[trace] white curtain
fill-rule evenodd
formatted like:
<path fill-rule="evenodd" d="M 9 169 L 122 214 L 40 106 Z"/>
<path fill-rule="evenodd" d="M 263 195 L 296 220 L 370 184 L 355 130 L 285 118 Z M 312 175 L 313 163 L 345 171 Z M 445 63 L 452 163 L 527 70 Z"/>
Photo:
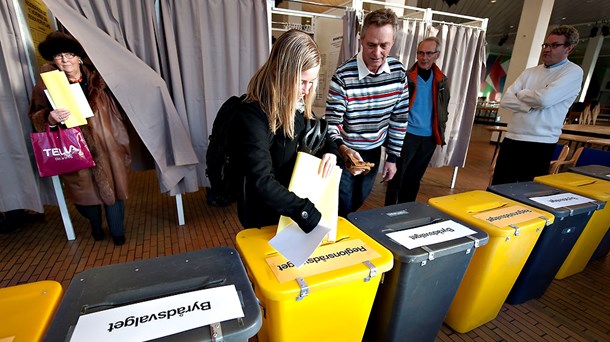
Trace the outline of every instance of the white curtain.
<path fill-rule="evenodd" d="M 464 167 L 476 109 L 476 104 L 482 78 L 485 71 L 485 32 L 477 28 L 446 24 L 435 27 L 438 31 L 437 37 L 441 39 L 442 44 L 441 51 L 437 64 L 449 79 L 449 83 L 451 99 L 449 105 L 449 118 L 446 128 L 446 137 L 447 145 L 442 148 L 438 147 L 431 161 L 431 166 L 436 167 L 447 166 L 445 165 Z"/>
<path fill-rule="evenodd" d="M 43 179 L 38 176 L 29 140 L 29 134 L 32 130 L 31 124 L 27 114 L 31 92 L 33 87 L 32 80 L 22 36 L 17 19 L 17 13 L 12 0 L 0 0 L 0 138 L 0 195 L 0 212 L 18 209 L 29 209 L 43 213 L 43 204 L 49 204 L 56 203 L 50 179 Z"/>
<path fill-rule="evenodd" d="M 407 69 L 415 62 L 417 44 L 424 38 L 426 30 L 426 24 L 420 20 L 401 20 L 395 38 L 395 43 L 392 48 L 390 55 L 398 57 Z"/>

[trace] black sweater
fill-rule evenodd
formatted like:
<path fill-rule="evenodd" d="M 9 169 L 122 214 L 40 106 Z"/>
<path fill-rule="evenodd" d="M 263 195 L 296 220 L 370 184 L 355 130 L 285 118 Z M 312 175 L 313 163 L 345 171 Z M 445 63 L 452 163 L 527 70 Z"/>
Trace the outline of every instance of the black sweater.
<path fill-rule="evenodd" d="M 300 140 L 305 131 L 306 122 L 303 114 L 297 112 L 295 119 L 295 139 L 289 139 L 279 129 L 274 136 L 269 128 L 267 115 L 257 103 L 241 103 L 237 109 L 235 133 L 233 148 L 238 159 L 239 168 L 243 182 L 242 193 L 238 202 L 238 213 L 241 224 L 246 228 L 261 227 L 278 224 L 280 215 L 288 216 L 296 222 L 304 232 L 309 232 L 315 228 L 321 218 L 321 214 L 309 199 L 299 197 L 287 189 L 291 178 L 297 155 Z M 327 142 L 319 153 L 323 154 L 328 152 L 337 154 L 336 147 L 332 142 Z"/>

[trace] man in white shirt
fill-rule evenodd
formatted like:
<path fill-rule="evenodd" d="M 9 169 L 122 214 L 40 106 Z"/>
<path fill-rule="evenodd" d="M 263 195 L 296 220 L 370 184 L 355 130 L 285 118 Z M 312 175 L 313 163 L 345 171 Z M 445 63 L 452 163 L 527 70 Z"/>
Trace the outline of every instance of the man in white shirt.
<path fill-rule="evenodd" d="M 582 68 L 566 59 L 578 42 L 579 36 L 578 31 L 572 26 L 562 25 L 552 30 L 542 45 L 542 56 L 543 64 L 524 70 L 514 83 L 507 89 L 500 103 L 500 107 L 509 109 L 513 114 L 508 124 L 506 137 L 502 143 L 491 184 L 499 184 L 530 181 L 538 176 L 547 174 L 554 149 L 561 133 L 566 114 L 580 91 L 583 75 Z"/>

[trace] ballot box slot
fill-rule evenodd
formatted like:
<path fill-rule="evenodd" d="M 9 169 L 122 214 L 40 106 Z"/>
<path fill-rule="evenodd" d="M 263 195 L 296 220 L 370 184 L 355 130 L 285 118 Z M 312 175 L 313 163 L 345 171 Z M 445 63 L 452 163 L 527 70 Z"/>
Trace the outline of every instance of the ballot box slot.
<path fill-rule="evenodd" d="M 203 276 L 183 280 L 153 285 L 119 292 L 108 295 L 102 302 L 91 304 L 84 304 L 81 309 L 81 314 L 87 314 L 108 309 L 137 303 L 189 292 L 211 288 L 221 286 L 226 283 L 226 278 L 213 279 L 208 276 Z"/>

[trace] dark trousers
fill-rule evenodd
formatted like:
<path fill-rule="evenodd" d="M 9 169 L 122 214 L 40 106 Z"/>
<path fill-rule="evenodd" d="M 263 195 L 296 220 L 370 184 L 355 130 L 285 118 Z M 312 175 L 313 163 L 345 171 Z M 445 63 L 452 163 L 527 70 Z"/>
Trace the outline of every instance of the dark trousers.
<path fill-rule="evenodd" d="M 360 155 L 364 161 L 375 163 L 375 166 L 365 175 L 354 176 L 343 167 L 339 191 L 339 216 L 346 217 L 350 213 L 358 210 L 362 205 L 372 190 L 379 167 L 381 152 L 381 147 L 370 150 L 356 150 Z"/>
<path fill-rule="evenodd" d="M 385 199 L 385 206 L 402 203 L 415 201 L 420 187 L 421 180 L 433 155 L 437 145 L 433 136 L 426 137 L 414 135 L 410 133 L 406 133 L 403 143 L 400 157 L 397 163 L 397 173 L 389 183 L 388 182 Z"/>
<path fill-rule="evenodd" d="M 521 141 L 505 138 L 501 145 L 497 159 L 491 185 L 531 181 L 536 177 L 548 174 L 550 163 L 556 144 L 541 143 Z"/>
<path fill-rule="evenodd" d="M 118 200 L 112 205 L 104 205 L 107 220 L 110 231 L 113 237 L 124 236 L 124 200 Z M 81 215 L 89 220 L 93 231 L 102 231 L 102 205 L 75 205 L 76 209 Z"/>

